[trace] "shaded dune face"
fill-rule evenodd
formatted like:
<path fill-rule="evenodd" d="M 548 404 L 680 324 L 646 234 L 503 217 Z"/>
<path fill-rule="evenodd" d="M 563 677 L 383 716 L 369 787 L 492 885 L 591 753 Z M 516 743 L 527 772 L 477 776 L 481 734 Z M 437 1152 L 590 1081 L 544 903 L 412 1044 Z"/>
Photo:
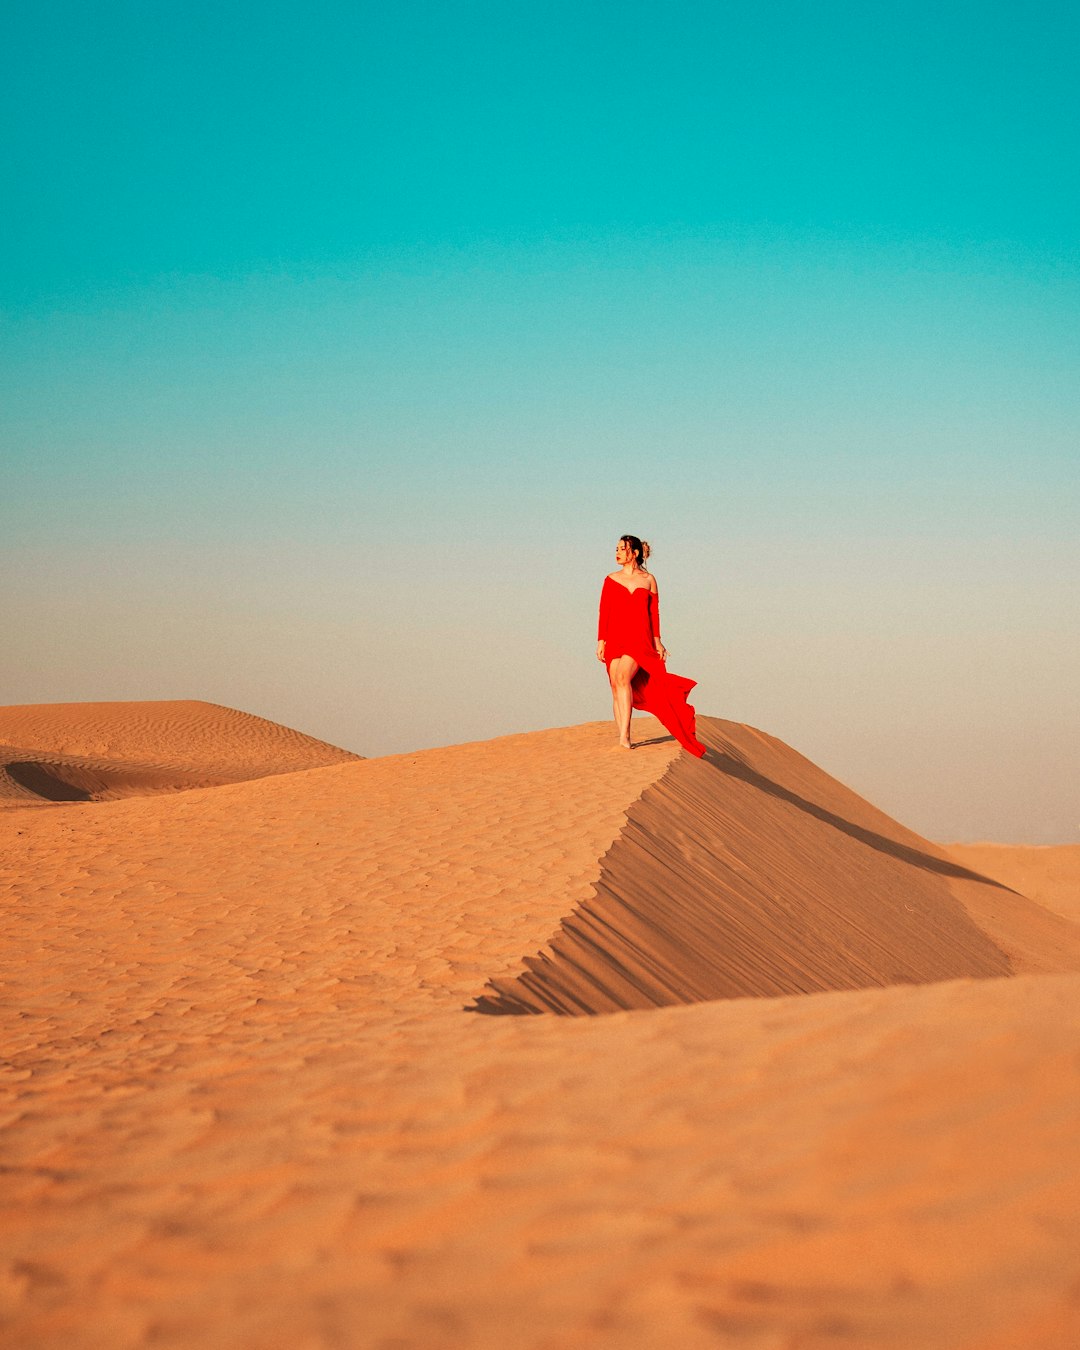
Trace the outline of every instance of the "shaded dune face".
<path fill-rule="evenodd" d="M 631 808 L 626 827 L 606 856 L 593 896 L 564 918 L 555 937 L 515 977 L 493 979 L 473 1006 L 480 1012 L 589 1014 L 740 997 L 760 997 L 1009 975 L 1017 969 L 1076 969 L 1080 959 L 1075 931 L 1003 885 L 949 858 L 942 850 L 896 823 L 782 743 L 749 727 L 700 717 L 699 733 L 711 751 L 703 762 L 682 754 Z M 1006 946 L 994 940 L 994 915 L 1002 905 L 1038 934 L 1019 965 Z"/>
<path fill-rule="evenodd" d="M 0 708 L 0 807 L 98 801 L 216 786 L 355 760 L 358 756 L 263 718 L 197 700 L 12 706 Z"/>
<path fill-rule="evenodd" d="M 65 771 L 65 767 L 50 763 L 32 757 L 24 760 L 15 759 L 0 765 L 0 792 L 4 797 L 16 799 L 23 797 L 30 799 L 36 798 L 48 801 L 90 801 L 94 789 L 75 783 L 74 778 L 82 776 L 77 768 L 73 774 Z"/>
<path fill-rule="evenodd" d="M 44 755 L 32 749 L 5 747 L 0 752 L 0 806 L 31 806 L 44 804 L 117 800 L 122 798 L 180 791 L 246 781 L 278 771 L 253 772 L 254 766 L 210 766 L 134 760 L 111 760 L 96 756 Z"/>

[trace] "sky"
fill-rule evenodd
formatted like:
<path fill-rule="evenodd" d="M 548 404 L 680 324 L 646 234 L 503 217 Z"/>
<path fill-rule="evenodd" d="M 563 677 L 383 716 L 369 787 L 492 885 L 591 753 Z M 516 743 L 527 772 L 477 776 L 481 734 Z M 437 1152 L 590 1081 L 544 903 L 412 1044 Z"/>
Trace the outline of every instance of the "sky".
<path fill-rule="evenodd" d="M 611 696 L 595 654 L 596 601 L 622 532 L 650 539 L 671 669 L 696 679 L 698 712 L 748 722 L 777 735 L 911 827 L 939 840 L 1080 843 L 1080 154 L 1080 16 L 1071 4 L 636 4 L 101 3 L 58 3 L 12 10 L 0 58 L 5 210 L 0 217 L 1 703 L 196 697 L 245 709 L 371 756 L 609 717 Z"/>

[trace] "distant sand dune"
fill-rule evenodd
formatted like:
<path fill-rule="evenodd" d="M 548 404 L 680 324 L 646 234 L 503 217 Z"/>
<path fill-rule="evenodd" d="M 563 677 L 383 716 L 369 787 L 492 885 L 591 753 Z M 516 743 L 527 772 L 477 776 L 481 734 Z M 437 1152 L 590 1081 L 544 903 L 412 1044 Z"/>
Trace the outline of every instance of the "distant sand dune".
<path fill-rule="evenodd" d="M 187 700 L 13 706 L 0 708 L 0 806 L 104 800 L 213 786 L 356 760 L 360 757 L 263 718 L 206 702 Z"/>
<path fill-rule="evenodd" d="M 949 844 L 947 852 L 960 863 L 994 877 L 1055 913 L 1076 923 L 1080 923 L 1080 845 L 1028 846 L 980 843 L 976 844 Z"/>
<path fill-rule="evenodd" d="M 1080 971 L 1080 933 L 994 880 L 972 870 L 886 816 L 776 739 L 737 724 L 702 717 L 699 732 L 713 753 L 703 762 L 682 755 L 632 808 L 625 831 L 606 857 L 595 894 L 563 919 L 557 934 L 515 979 L 495 979 L 476 1007 L 488 1013 L 592 1013 L 747 996 L 769 996 L 1010 974 L 1015 970 Z"/>

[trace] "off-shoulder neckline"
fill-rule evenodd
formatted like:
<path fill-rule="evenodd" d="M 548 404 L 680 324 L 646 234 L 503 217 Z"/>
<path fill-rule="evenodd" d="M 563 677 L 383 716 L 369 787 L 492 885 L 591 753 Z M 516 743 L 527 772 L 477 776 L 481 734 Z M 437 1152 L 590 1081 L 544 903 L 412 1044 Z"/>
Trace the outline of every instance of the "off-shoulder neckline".
<path fill-rule="evenodd" d="M 633 594 L 639 591 L 645 591 L 653 595 L 652 587 L 647 584 L 631 588 L 618 581 L 611 575 L 607 573 L 605 580 L 609 582 L 630 594 Z"/>

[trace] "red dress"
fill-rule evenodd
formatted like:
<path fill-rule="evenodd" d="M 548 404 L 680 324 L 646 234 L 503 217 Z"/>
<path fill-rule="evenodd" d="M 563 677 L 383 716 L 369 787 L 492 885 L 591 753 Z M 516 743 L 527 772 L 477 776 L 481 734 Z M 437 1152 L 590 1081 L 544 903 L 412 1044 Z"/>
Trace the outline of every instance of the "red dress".
<path fill-rule="evenodd" d="M 696 737 L 695 709 L 685 701 L 697 682 L 668 672 L 665 663 L 656 653 L 655 640 L 659 633 L 658 599 L 646 585 L 632 591 L 608 575 L 602 587 L 599 611 L 598 639 L 605 642 L 605 662 L 609 669 L 611 661 L 622 655 L 630 655 L 639 667 L 631 683 L 633 708 L 653 714 L 685 749 L 698 757 L 705 756 L 705 747 Z"/>

